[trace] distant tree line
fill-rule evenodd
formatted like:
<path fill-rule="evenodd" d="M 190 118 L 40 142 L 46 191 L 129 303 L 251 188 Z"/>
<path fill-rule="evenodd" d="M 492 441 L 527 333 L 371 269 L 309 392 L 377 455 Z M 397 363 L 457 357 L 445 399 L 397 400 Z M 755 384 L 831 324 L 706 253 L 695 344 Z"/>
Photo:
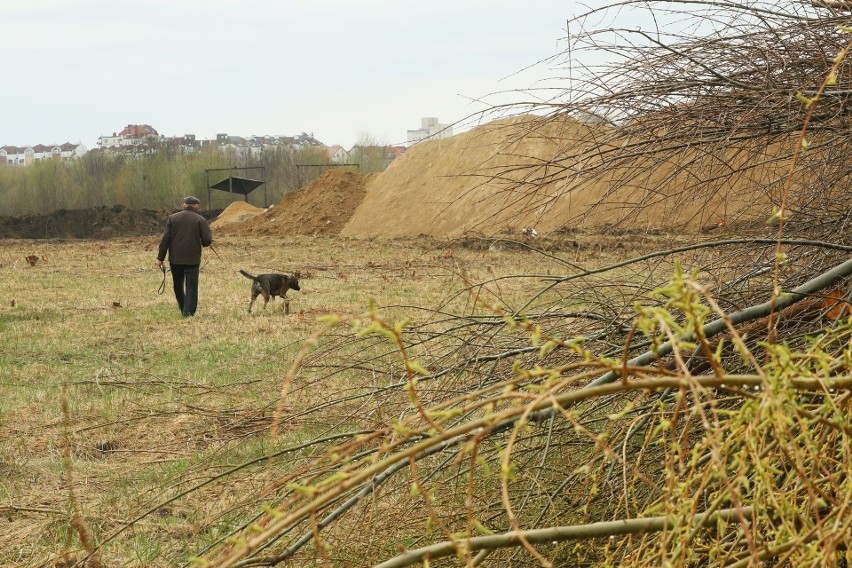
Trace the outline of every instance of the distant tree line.
<path fill-rule="evenodd" d="M 323 147 L 265 149 L 258 157 L 247 156 L 230 148 L 204 148 L 192 156 L 165 146 L 155 154 L 139 156 L 91 152 L 79 159 L 66 161 L 52 160 L 39 161 L 25 167 L 8 165 L 0 167 L 0 215 L 13 216 L 42 213 L 63 209 L 84 209 L 89 207 L 120 205 L 135 209 L 173 209 L 183 196 L 190 194 L 201 197 L 205 208 L 214 209 L 224 208 L 233 201 L 244 199 L 241 195 L 213 190 L 207 204 L 207 176 L 204 170 L 237 167 L 264 167 L 264 177 L 266 184 L 248 196 L 248 201 L 257 207 L 277 203 L 285 194 L 310 182 L 332 166 Z M 380 171 L 387 166 L 387 160 L 376 158 L 382 151 L 367 148 L 351 154 L 348 169 L 364 173 Z M 227 177 L 228 171 L 210 173 L 210 184 Z"/>

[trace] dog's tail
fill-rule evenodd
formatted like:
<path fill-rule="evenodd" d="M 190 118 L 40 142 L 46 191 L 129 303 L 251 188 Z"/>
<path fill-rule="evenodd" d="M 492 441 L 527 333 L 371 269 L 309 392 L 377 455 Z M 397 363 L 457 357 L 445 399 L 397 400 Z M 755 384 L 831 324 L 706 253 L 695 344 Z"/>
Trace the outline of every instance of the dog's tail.
<path fill-rule="evenodd" d="M 256 277 L 245 271 L 241 269 L 238 271 L 247 278 L 254 280 L 256 280 Z"/>

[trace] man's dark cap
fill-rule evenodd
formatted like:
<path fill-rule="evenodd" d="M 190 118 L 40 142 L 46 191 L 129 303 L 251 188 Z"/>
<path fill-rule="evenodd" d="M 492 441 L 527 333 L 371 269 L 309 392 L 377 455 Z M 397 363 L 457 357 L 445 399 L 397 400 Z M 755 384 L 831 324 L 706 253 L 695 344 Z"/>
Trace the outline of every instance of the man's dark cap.
<path fill-rule="evenodd" d="M 201 203 L 199 199 L 193 196 L 188 196 L 183 199 L 183 203 L 187 205 L 200 205 L 200 202 Z"/>

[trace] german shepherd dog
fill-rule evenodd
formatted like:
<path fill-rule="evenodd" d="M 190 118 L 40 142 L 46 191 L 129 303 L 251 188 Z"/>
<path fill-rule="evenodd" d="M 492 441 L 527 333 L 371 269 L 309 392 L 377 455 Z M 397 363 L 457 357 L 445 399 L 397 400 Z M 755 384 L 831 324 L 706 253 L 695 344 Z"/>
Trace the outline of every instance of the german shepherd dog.
<path fill-rule="evenodd" d="M 251 301 L 248 308 L 248 312 L 251 313 L 253 305 L 258 295 L 262 295 L 264 299 L 264 310 L 272 297 L 278 296 L 282 298 L 286 298 L 286 292 L 290 289 L 300 291 L 299 280 L 299 273 L 295 272 L 292 276 L 274 273 L 268 274 L 262 274 L 255 276 L 241 269 L 240 273 L 253 281 L 251 289 Z"/>

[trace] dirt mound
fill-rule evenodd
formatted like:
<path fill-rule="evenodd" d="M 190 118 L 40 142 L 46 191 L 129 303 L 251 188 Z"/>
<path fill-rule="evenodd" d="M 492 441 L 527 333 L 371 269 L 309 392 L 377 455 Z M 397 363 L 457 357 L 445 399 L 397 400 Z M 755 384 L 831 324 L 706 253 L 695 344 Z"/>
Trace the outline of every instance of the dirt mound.
<path fill-rule="evenodd" d="M 70 238 L 97 239 L 124 236 L 142 236 L 155 235 L 162 232 L 166 218 L 172 211 L 158 210 L 133 210 L 119 205 L 77 210 L 61 210 L 42 215 L 32 215 L 21 217 L 0 217 L 0 238 L 17 238 L 32 239 L 55 238 Z"/>
<path fill-rule="evenodd" d="M 400 237 L 424 235 L 456 238 L 469 233 L 489 235 L 520 234 L 523 229 L 534 227 L 540 234 L 570 228 L 641 230 L 675 229 L 697 232 L 706 226 L 729 226 L 767 218 L 771 207 L 768 197 L 755 194 L 765 179 L 775 179 L 787 169 L 787 161 L 762 159 L 754 168 L 736 167 L 757 155 L 755 148 L 732 146 L 728 153 L 715 160 L 702 156 L 700 149 L 686 149 L 674 156 L 669 153 L 641 155 L 612 164 L 603 152 L 591 152 L 580 168 L 563 157 L 580 156 L 584 150 L 605 144 L 614 149 L 631 143 L 616 128 L 603 124 L 583 124 L 569 117 L 544 121 L 531 116 L 519 116 L 490 123 L 448 139 L 423 142 L 412 147 L 366 187 L 367 194 L 340 235 L 356 237 Z M 772 155 L 772 149 L 763 149 L 763 154 Z"/>
<path fill-rule="evenodd" d="M 216 230 L 226 225 L 245 222 L 264 212 L 263 208 L 256 207 L 244 201 L 235 201 L 227 206 L 211 225 L 212 230 Z"/>
<path fill-rule="evenodd" d="M 539 165 L 549 160 L 566 147 L 577 149 L 578 141 L 591 139 L 590 132 L 605 126 L 586 126 L 574 120 L 556 121 L 543 125 L 529 116 L 520 116 L 492 122 L 448 139 L 423 142 L 410 148 L 373 182 L 368 186 L 367 195 L 341 234 L 347 236 L 415 236 L 419 234 L 454 237 L 471 231 L 489 234 L 520 232 L 522 228 L 535 225 L 541 220 L 536 201 L 542 198 L 537 194 L 526 195 L 510 188 L 535 174 Z"/>
<path fill-rule="evenodd" d="M 338 235 L 343 227 L 347 223 L 366 194 L 366 186 L 377 174 L 359 174 L 333 169 L 326 172 L 308 185 L 298 190 L 287 193 L 278 204 L 244 222 L 228 224 L 218 230 L 218 234 L 239 236 L 258 235 L 283 235 L 288 234 L 326 236 Z"/>

